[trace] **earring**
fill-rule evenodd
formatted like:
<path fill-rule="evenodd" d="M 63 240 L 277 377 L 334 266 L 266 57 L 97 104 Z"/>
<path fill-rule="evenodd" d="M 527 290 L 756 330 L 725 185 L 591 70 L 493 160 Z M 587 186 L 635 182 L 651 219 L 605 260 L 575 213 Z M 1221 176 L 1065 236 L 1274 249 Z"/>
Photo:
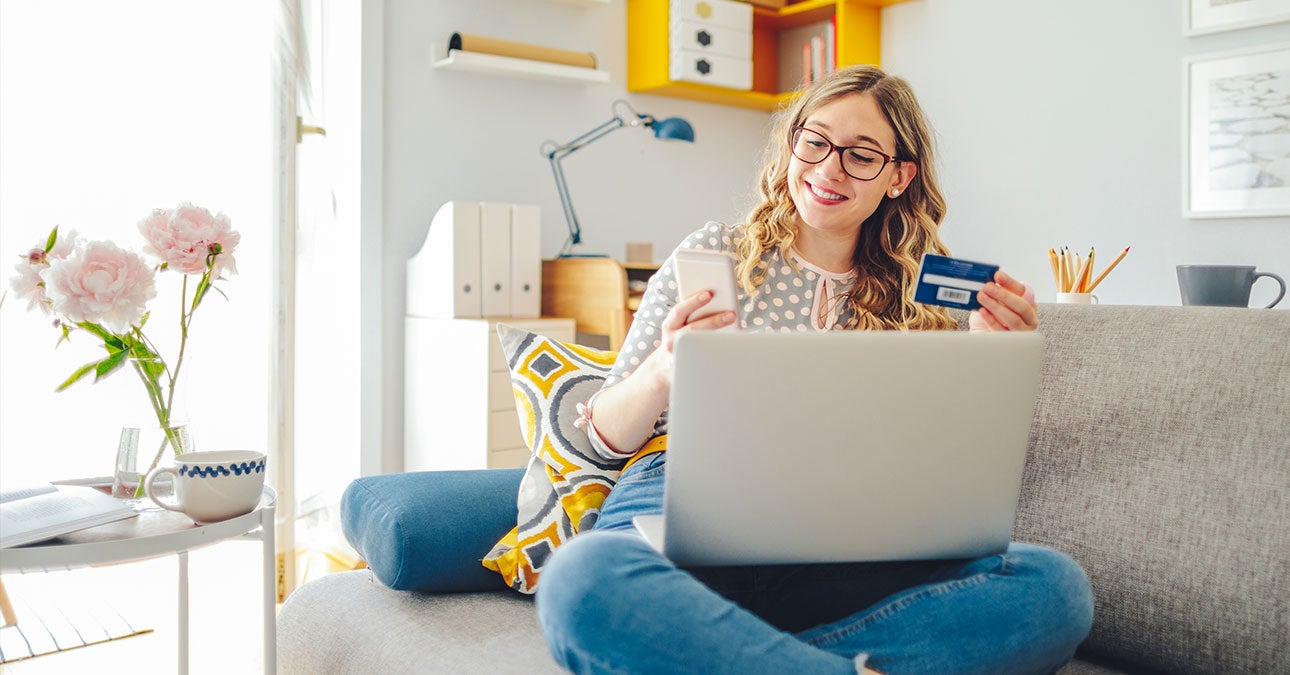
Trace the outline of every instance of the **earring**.
<path fill-rule="evenodd" d="M 893 189 L 890 194 L 891 199 L 899 196 L 901 192 L 900 189 L 896 188 L 898 189 Z"/>

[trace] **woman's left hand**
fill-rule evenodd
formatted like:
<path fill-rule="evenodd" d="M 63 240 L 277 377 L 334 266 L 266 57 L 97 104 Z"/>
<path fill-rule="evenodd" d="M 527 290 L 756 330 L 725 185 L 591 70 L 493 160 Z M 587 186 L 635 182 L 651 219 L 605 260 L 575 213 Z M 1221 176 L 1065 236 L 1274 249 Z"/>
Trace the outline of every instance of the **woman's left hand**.
<path fill-rule="evenodd" d="M 1037 307 L 1033 288 L 1013 278 L 1001 271 L 997 271 L 993 282 L 989 282 L 976 294 L 982 308 L 971 312 L 969 319 L 970 331 L 1006 331 L 1013 330 L 1034 331 L 1038 326 Z"/>

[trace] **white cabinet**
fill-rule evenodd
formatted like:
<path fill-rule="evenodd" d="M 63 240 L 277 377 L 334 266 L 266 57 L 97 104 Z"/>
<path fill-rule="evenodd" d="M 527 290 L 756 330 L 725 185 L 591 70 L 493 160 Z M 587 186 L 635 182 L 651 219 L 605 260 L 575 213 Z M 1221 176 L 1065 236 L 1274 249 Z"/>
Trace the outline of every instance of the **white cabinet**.
<path fill-rule="evenodd" d="M 405 318 L 404 471 L 475 469 L 526 466 L 530 454 L 521 435 L 507 367 L 495 327 L 501 322 L 565 342 L 575 341 L 575 325 L 573 319 L 496 317 L 488 319 L 446 319 L 409 316 Z"/>

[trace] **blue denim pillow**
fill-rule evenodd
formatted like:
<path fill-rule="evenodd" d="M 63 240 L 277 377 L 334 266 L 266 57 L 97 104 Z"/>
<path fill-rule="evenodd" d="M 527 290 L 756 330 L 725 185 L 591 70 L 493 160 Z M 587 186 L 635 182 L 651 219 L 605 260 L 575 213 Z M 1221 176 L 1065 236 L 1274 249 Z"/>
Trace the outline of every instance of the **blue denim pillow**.
<path fill-rule="evenodd" d="M 398 590 L 445 592 L 499 590 L 497 575 L 479 563 L 492 546 L 516 524 L 518 509 L 515 501 L 524 469 L 491 469 L 485 470 L 417 472 L 361 477 L 347 487 L 341 501 L 342 532 L 383 586 Z"/>

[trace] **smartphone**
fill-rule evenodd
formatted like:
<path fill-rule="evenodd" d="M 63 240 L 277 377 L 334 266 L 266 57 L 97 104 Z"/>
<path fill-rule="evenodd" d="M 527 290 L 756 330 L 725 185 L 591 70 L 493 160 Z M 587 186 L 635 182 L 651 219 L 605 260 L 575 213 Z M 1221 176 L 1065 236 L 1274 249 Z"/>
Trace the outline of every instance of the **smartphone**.
<path fill-rule="evenodd" d="M 735 312 L 736 321 L 720 330 L 738 329 L 742 322 L 742 313 L 738 305 L 733 258 L 722 252 L 700 249 L 678 249 L 674 255 L 675 270 L 680 298 L 704 290 L 710 290 L 714 294 L 712 300 L 700 309 L 700 318 L 727 311 Z"/>

